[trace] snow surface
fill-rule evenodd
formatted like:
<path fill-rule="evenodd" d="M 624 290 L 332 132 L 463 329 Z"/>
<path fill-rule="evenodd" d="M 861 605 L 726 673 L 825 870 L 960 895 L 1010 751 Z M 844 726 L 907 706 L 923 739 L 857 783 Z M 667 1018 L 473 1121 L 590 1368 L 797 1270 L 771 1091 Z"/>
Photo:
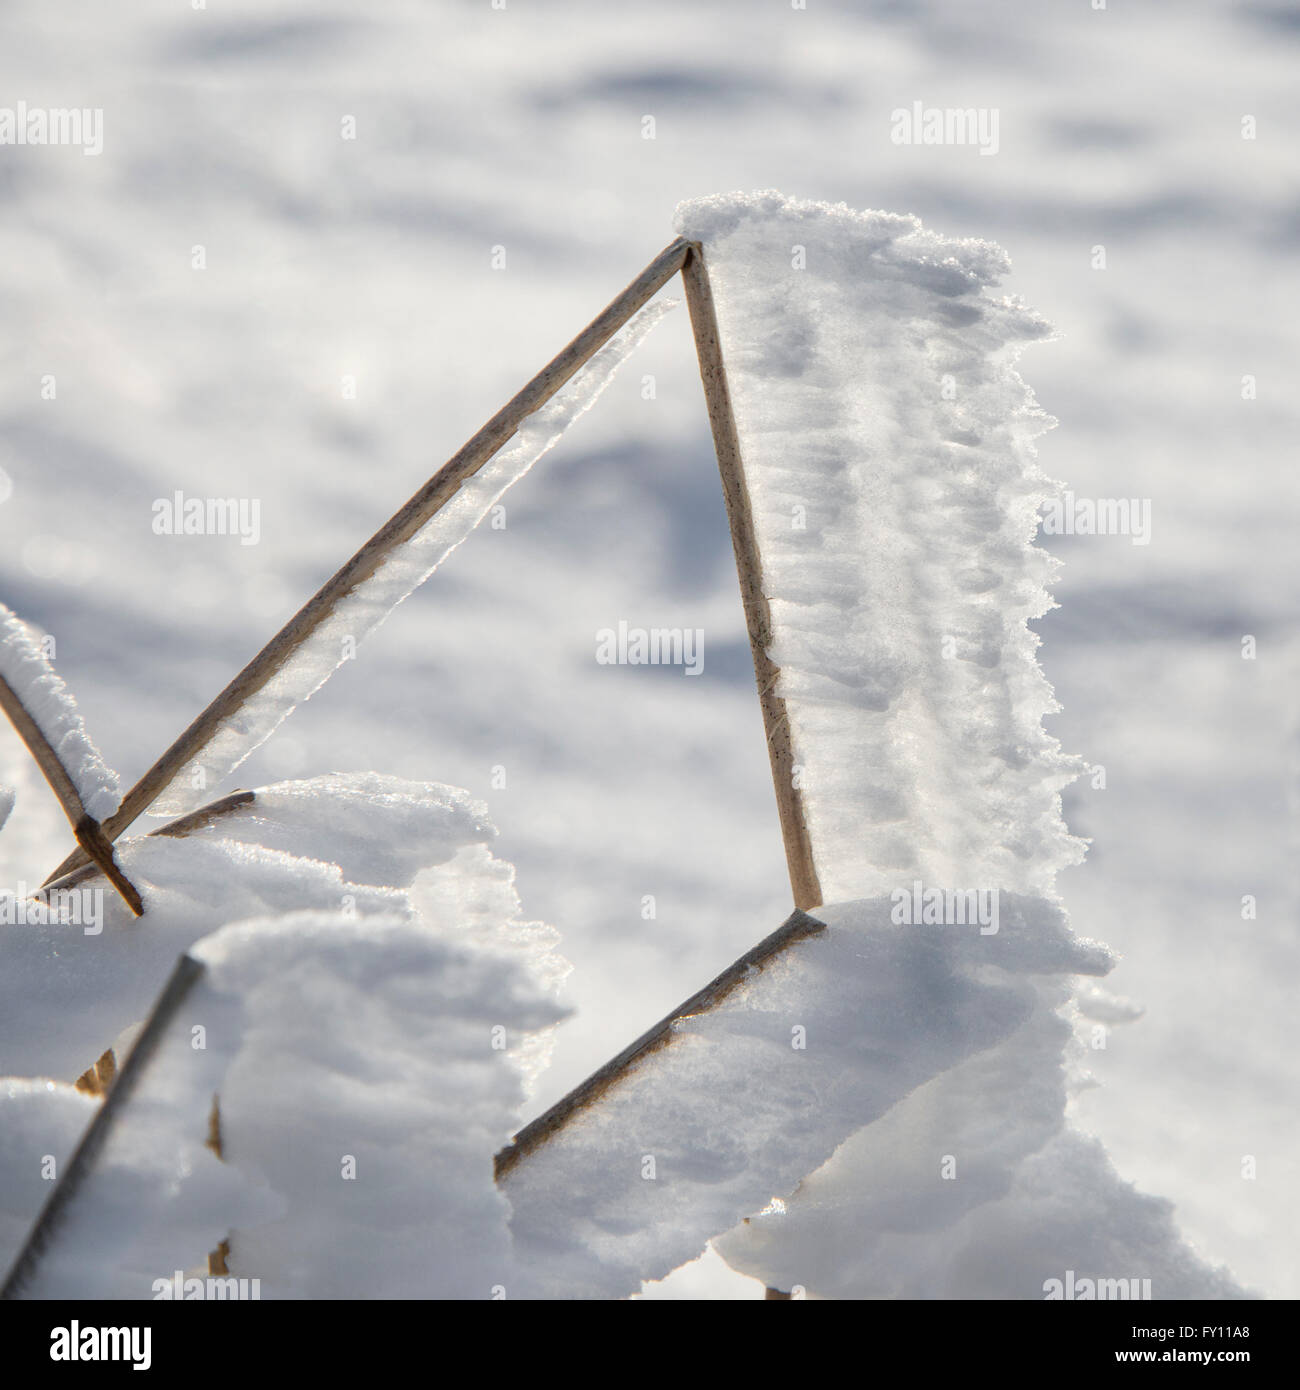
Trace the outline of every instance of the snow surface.
<path fill-rule="evenodd" d="M 371 577 L 349 592 L 263 688 L 251 696 L 174 775 L 149 806 L 153 814 L 172 815 L 188 811 L 211 799 L 212 789 L 267 739 L 302 701 L 309 699 L 346 660 L 354 659 L 357 645 L 438 568 L 484 519 L 507 491 L 558 443 L 564 432 L 596 403 L 627 356 L 679 301 L 665 296 L 645 306 L 544 405 L 523 420 L 515 434 L 405 543 L 394 550 Z"/>
<path fill-rule="evenodd" d="M 1050 425 L 1014 368 L 1019 350 L 1051 331 L 1038 315 L 993 291 L 1009 267 L 1004 251 L 987 242 L 939 237 L 913 218 L 792 199 L 773 193 L 708 197 L 678 208 L 676 230 L 705 246 L 772 615 L 779 690 L 786 702 L 816 866 L 827 901 L 869 897 L 912 882 L 1049 893 L 1058 869 L 1083 857 L 1061 820 L 1060 790 L 1081 767 L 1041 725 L 1058 706 L 1035 658 L 1039 640 L 1025 625 L 1052 607 L 1046 586 L 1059 564 L 1034 544 L 1041 506 L 1058 491 L 1038 467 L 1031 439 Z"/>
<path fill-rule="evenodd" d="M 121 796 L 116 772 L 107 767 L 88 735 L 74 699 L 43 654 L 27 625 L 4 605 L 0 603 L 0 672 L 62 762 L 87 812 L 97 820 L 103 820 L 115 810 Z M 4 805 L 6 797 L 0 793 L 0 805 Z M 8 814 L 0 815 L 0 826 Z"/>

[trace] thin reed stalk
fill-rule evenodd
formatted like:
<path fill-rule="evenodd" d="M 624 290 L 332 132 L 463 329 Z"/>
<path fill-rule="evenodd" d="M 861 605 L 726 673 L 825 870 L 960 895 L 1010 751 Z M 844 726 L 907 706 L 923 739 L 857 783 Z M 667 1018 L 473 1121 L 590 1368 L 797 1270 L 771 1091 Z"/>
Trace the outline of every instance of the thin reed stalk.
<path fill-rule="evenodd" d="M 770 607 L 762 586 L 762 565 L 722 350 L 712 291 L 702 247 L 693 242 L 682 273 L 732 539 L 788 868 L 795 906 L 808 911 L 822 904 L 822 895 L 801 795 L 795 780 L 795 766 L 786 703 L 775 691 L 780 671 L 767 652 L 773 640 Z"/>

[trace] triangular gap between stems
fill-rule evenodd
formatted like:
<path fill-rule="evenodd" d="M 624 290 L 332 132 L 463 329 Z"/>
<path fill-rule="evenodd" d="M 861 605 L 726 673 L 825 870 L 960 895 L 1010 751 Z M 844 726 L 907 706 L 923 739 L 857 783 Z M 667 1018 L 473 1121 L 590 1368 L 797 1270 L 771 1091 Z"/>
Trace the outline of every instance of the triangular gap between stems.
<path fill-rule="evenodd" d="M 422 528 L 518 429 L 524 420 L 551 399 L 681 268 L 692 245 L 680 237 L 661 252 L 610 304 L 507 403 L 327 581 L 185 730 L 137 782 L 102 828 L 110 842 L 120 836 L 209 742 L 218 729 L 273 678 L 332 613 L 338 602 L 373 575 L 390 554 Z M 45 880 L 46 884 L 88 862 L 83 849 L 72 852 Z"/>
<path fill-rule="evenodd" d="M 762 567 L 731 400 L 710 281 L 701 245 L 679 238 L 663 250 L 616 298 L 438 471 L 285 625 L 140 779 L 102 826 L 105 841 L 117 839 L 204 746 L 223 722 L 262 688 L 330 615 L 338 601 L 371 576 L 394 549 L 415 534 L 517 430 L 524 419 L 548 401 L 678 272 L 682 274 L 738 571 L 794 905 L 806 911 L 821 904 L 821 893 L 800 791 L 796 784 L 787 709 L 776 688 L 779 671 L 768 655 L 772 635 L 769 605 L 762 589 Z M 91 857 L 82 845 L 45 880 L 47 884 L 81 866 Z"/>

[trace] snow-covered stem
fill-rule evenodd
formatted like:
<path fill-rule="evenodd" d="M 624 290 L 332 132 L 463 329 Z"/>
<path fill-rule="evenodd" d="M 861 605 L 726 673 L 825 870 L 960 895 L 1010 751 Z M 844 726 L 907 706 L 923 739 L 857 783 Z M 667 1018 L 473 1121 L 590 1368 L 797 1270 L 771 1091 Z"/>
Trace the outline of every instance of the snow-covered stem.
<path fill-rule="evenodd" d="M 114 861 L 111 842 L 104 835 L 99 823 L 86 809 L 76 783 L 35 717 L 30 713 L 8 680 L 0 675 L 0 706 L 36 762 L 72 825 L 81 853 L 99 867 L 137 916 L 143 915 L 143 905 L 139 894 Z"/>
<path fill-rule="evenodd" d="M 338 603 L 370 578 L 399 546 L 410 540 L 519 429 L 524 420 L 545 405 L 681 268 L 689 252 L 689 243 L 680 237 L 663 250 L 618 296 L 507 403 L 317 592 L 189 726 L 127 794 L 102 828 L 110 841 L 123 833 L 254 694 L 263 689 L 330 616 Z M 73 851 L 46 880 L 46 884 L 87 862 L 83 851 Z"/>
<path fill-rule="evenodd" d="M 567 1125 L 579 1113 L 587 1109 L 650 1054 L 672 1041 L 675 1023 L 708 1011 L 733 992 L 752 970 L 758 970 L 793 943 L 825 930 L 823 923 L 797 909 L 781 926 L 723 971 L 716 978 L 582 1082 L 548 1110 L 524 1127 L 495 1157 L 495 1175 L 499 1182 L 527 1155 Z"/>
<path fill-rule="evenodd" d="M 4 677 L 0 675 L 0 705 L 40 769 L 72 825 L 76 824 L 87 812 L 75 783 L 35 719 L 26 708 L 18 694 Z"/>
<path fill-rule="evenodd" d="M 809 911 L 823 901 L 801 797 L 795 778 L 795 765 L 786 703 L 776 692 L 779 669 L 768 654 L 773 635 L 770 607 L 762 587 L 762 564 L 730 394 L 711 287 L 702 247 L 693 242 L 682 273 L 734 550 L 795 907 Z"/>

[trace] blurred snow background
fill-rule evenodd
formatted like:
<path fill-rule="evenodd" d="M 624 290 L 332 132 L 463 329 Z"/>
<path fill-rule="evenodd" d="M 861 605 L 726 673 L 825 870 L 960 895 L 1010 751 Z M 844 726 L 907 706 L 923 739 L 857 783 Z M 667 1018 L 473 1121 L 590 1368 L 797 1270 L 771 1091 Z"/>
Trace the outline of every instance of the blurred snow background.
<path fill-rule="evenodd" d="M 1027 350 L 1021 370 L 1062 428 L 1040 441 L 1041 464 L 1081 496 L 1151 499 L 1153 537 L 1046 537 L 1067 562 L 1040 658 L 1065 710 L 1048 727 L 1106 775 L 1067 794 L 1067 819 L 1094 847 L 1060 882 L 1076 928 L 1124 953 L 1108 986 L 1146 1005 L 1142 1020 L 1112 1032 L 1077 1118 L 1105 1141 L 1124 1177 L 1176 1201 L 1184 1232 L 1246 1283 L 1276 1295 L 1300 1295 L 1300 1261 L 1288 1236 L 1300 1175 L 1291 1020 L 1296 962 L 1297 649 L 1292 630 L 1297 249 L 1300 201 L 1294 161 L 1300 21 L 1285 3 L 1064 2 L 684 3 L 321 3 L 141 0 L 124 12 L 70 2 L 0 6 L 0 105 L 103 107 L 104 150 L 0 146 L 0 598 L 57 639 L 57 661 L 106 757 L 129 783 L 283 621 L 432 471 L 667 242 L 679 199 L 751 187 L 917 215 L 941 233 L 999 240 L 1016 266 L 1008 286 L 1061 327 L 1063 340 Z M 730 549 L 685 313 L 668 317 L 598 404 L 507 499 L 506 529 L 478 533 L 238 775 L 238 785 L 364 768 L 464 786 L 488 802 L 528 915 L 560 927 L 577 1016 L 563 1029 L 537 1105 L 547 1104 L 785 918 L 787 886 Z M 33 786 L 6 730 L 0 743 L 22 799 L 0 842 L 3 882 L 43 877 L 70 843 L 53 799 Z M 597 665 L 594 633 L 618 624 L 704 628 L 705 671 Z M 261 541 L 152 534 L 152 503 L 174 494 L 260 499 Z M 999 151 L 892 144 L 890 112 L 913 104 L 998 109 Z M 661 1292 L 757 1293 L 711 1261 L 675 1276 Z"/>

